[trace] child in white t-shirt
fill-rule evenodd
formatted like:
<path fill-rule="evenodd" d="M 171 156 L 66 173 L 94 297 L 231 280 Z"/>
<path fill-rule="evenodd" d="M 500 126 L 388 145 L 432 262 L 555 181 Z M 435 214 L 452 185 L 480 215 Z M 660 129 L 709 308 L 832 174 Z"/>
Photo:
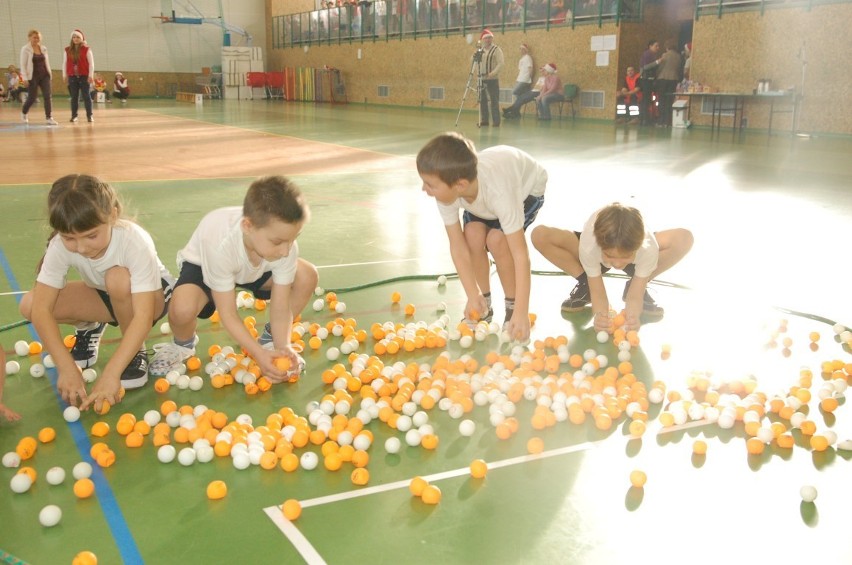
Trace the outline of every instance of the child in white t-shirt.
<path fill-rule="evenodd" d="M 156 353 L 151 364 L 151 375 L 164 376 L 195 353 L 197 318 L 208 318 L 217 310 L 223 326 L 258 364 L 265 376 L 275 383 L 296 378 L 304 367 L 304 361 L 291 347 L 290 337 L 292 321 L 304 308 L 316 287 L 318 276 L 315 266 L 299 257 L 296 240 L 309 218 L 308 206 L 298 188 L 283 176 L 262 177 L 252 183 L 241 207 L 221 208 L 208 213 L 201 221 L 187 244 L 178 254 L 179 276 L 169 310 L 169 322 L 174 335 L 174 342 L 155 345 Z M 254 339 L 238 314 L 234 293 L 236 286 L 249 290 L 258 298 L 271 300 L 269 308 L 270 321 L 258 341 Z M 289 357 L 292 370 L 283 371 L 276 366 L 275 358 Z"/>
<path fill-rule="evenodd" d="M 48 195 L 48 216 L 52 232 L 45 254 L 39 267 L 35 287 L 23 297 L 19 307 L 23 316 L 32 321 L 46 349 L 54 360 L 58 374 L 57 388 L 65 401 L 85 409 L 92 405 L 100 411 L 103 401 L 113 405 L 120 401 L 124 389 L 140 388 L 148 381 L 147 356 L 144 341 L 150 329 L 165 313 L 174 279 L 159 259 L 152 238 L 142 227 L 121 217 L 122 208 L 114 188 L 93 176 L 73 174 L 61 178 L 54 183 Z M 100 339 L 107 324 L 118 325 L 122 333 L 121 341 L 88 395 L 80 370 L 97 363 Z M 71 324 L 77 326 L 76 341 L 69 353 L 60 334 L 58 324 Z M 82 280 L 68 282 L 67 275 L 73 268 Z"/>
<path fill-rule="evenodd" d="M 595 212 L 586 223 L 581 233 L 540 225 L 531 234 L 532 243 L 544 257 L 578 281 L 569 298 L 561 304 L 564 312 L 578 312 L 591 305 L 594 313 L 594 326 L 596 330 L 613 331 L 609 305 L 601 274 L 612 268 L 622 270 L 631 277 L 627 282 L 622 298 L 625 302 L 625 316 L 628 329 L 639 329 L 641 314 L 646 320 L 661 319 L 665 311 L 650 297 L 646 290 L 648 282 L 680 261 L 693 246 L 692 232 L 681 228 L 655 232 L 646 231 L 642 215 L 637 209 L 614 203 Z"/>
<path fill-rule="evenodd" d="M 531 271 L 525 230 L 534 220 L 543 203 L 547 180 L 547 171 L 528 154 L 514 147 L 496 146 L 477 153 L 471 141 L 456 133 L 450 132 L 434 137 L 417 155 L 417 167 L 426 193 L 435 198 L 449 238 L 451 255 L 467 297 L 465 316 L 469 319 L 476 319 L 478 313 L 485 320 L 491 320 L 489 251 L 494 259 L 505 297 L 507 331 L 514 339 L 527 340 L 530 333 L 529 306 Z M 461 224 L 459 211 L 464 211 Z"/>

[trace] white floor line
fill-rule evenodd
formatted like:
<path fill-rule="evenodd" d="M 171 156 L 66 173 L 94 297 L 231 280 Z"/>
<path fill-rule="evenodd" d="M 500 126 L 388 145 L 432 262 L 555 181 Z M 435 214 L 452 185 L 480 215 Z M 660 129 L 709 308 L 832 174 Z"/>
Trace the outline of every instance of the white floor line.
<path fill-rule="evenodd" d="M 304 559 L 310 564 L 321 564 L 326 563 L 313 546 L 292 522 L 284 517 L 280 506 L 272 506 L 262 509 L 289 540 Z M 398 489 L 408 488 L 410 479 L 372 487 L 305 500 L 300 502 L 303 509 L 310 507 L 366 496 Z M 584 443 L 543 452 L 537 455 L 526 455 L 488 463 L 489 470 L 505 467 L 527 462 L 585 450 L 597 446 L 600 442 L 586 442 Z M 433 482 L 449 478 L 462 476 L 470 473 L 469 467 L 465 467 L 421 477 L 429 482 Z"/>
<path fill-rule="evenodd" d="M 390 264 L 408 262 L 413 262 L 425 260 L 428 258 L 411 258 L 407 259 L 399 259 L 378 261 L 343 264 L 325 265 L 316 266 L 317 269 L 326 269 L 344 267 L 362 266 L 371 265 Z"/>
<path fill-rule="evenodd" d="M 284 517 L 280 507 L 274 506 L 263 509 L 264 511 L 289 540 L 304 559 L 308 563 L 312 565 L 318 565 L 326 563 L 312 545 L 290 520 Z"/>

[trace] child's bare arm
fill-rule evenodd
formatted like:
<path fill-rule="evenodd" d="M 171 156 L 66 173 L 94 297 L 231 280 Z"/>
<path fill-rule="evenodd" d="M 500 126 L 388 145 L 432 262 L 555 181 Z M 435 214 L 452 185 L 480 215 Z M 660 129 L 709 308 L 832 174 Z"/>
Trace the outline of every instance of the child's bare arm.
<path fill-rule="evenodd" d="M 487 312 L 487 304 L 477 284 L 466 239 L 459 223 L 455 223 L 446 227 L 449 240 L 451 256 L 467 298 L 467 304 L 465 310 L 465 317 L 472 319 L 472 311 L 476 310 L 481 316 Z"/>
<path fill-rule="evenodd" d="M 642 278 L 634 275 L 627 294 L 625 302 L 625 312 L 626 324 L 629 330 L 638 330 L 640 326 L 640 317 L 643 311 L 643 301 L 649 278 Z"/>
<path fill-rule="evenodd" d="M 597 332 L 602 330 L 612 332 L 612 323 L 609 317 L 609 304 L 602 276 L 593 277 L 589 276 L 588 281 L 593 313 L 594 327 Z"/>

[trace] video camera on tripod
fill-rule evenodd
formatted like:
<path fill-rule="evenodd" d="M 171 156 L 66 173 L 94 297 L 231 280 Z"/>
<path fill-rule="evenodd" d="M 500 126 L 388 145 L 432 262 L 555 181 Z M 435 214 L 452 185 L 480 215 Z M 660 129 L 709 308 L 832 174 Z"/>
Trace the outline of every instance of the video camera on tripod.
<path fill-rule="evenodd" d="M 481 62 L 484 52 L 483 48 L 482 47 L 481 41 L 477 41 L 477 48 L 474 54 L 473 55 L 473 60 L 476 64 L 477 63 Z"/>

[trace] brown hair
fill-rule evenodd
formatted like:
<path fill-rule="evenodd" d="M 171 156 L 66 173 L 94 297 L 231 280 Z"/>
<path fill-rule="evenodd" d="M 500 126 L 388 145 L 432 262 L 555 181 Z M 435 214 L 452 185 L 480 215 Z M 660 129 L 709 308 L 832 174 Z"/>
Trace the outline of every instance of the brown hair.
<path fill-rule="evenodd" d="M 309 209 L 304 197 L 298 187 L 290 180 L 282 176 L 266 176 L 258 179 L 251 184 L 245 197 L 243 205 L 243 216 L 247 218 L 257 227 L 263 227 L 273 220 L 279 220 L 289 224 L 296 224 L 308 221 L 309 217 Z"/>
<path fill-rule="evenodd" d="M 626 252 L 636 252 L 641 246 L 645 237 L 645 229 L 642 215 L 636 208 L 625 206 L 619 203 L 614 203 L 600 210 L 596 219 L 593 232 L 596 240 L 601 249 L 615 249 Z"/>
<path fill-rule="evenodd" d="M 27 38 L 30 38 L 33 34 L 37 34 L 41 35 L 39 30 L 38 30 L 34 28 L 32 29 L 30 29 L 27 34 Z"/>
<path fill-rule="evenodd" d="M 71 174 L 63 177 L 54 182 L 48 195 L 48 221 L 52 231 L 48 238 L 48 243 L 59 233 L 78 233 L 87 231 L 122 217 L 122 205 L 113 187 L 93 176 L 82 174 Z M 41 268 L 44 258 L 37 265 L 37 272 Z"/>
<path fill-rule="evenodd" d="M 477 168 L 478 160 L 473 142 L 458 133 L 452 132 L 446 132 L 435 137 L 424 146 L 417 155 L 416 162 L 418 173 L 436 175 L 440 180 L 448 185 L 452 185 L 462 179 L 472 181 L 477 178 Z"/>

